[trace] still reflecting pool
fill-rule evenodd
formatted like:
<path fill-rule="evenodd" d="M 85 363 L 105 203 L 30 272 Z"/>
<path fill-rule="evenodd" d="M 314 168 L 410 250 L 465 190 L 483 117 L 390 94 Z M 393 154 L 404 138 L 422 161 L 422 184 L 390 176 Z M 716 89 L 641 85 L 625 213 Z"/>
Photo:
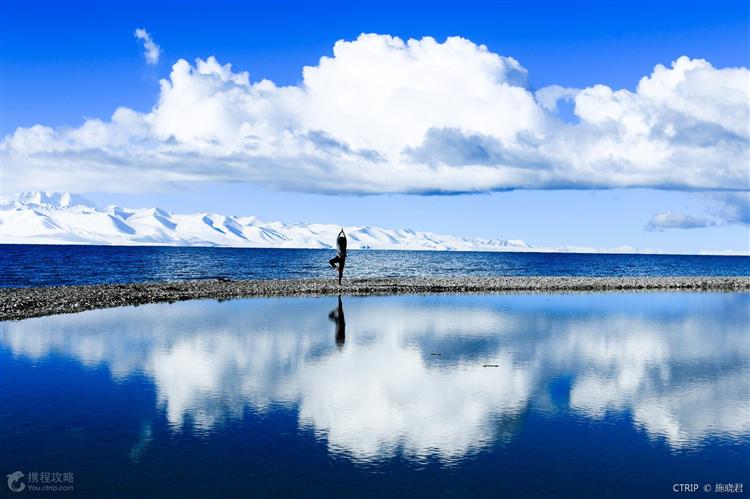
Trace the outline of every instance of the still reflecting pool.
<path fill-rule="evenodd" d="M 0 444 L 2 473 L 42 471 L 75 473 L 75 495 L 354 497 L 436 496 L 440 497 L 549 496 L 673 496 L 673 483 L 741 483 L 750 488 L 750 294 L 651 293 L 645 294 L 503 295 L 251 299 L 221 302 L 199 301 L 104 310 L 0 324 Z"/>

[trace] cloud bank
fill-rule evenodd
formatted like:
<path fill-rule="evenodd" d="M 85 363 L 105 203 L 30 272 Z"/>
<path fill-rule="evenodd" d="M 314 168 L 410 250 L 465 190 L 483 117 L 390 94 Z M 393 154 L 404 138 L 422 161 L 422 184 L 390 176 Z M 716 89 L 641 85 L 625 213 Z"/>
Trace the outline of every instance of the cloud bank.
<path fill-rule="evenodd" d="M 134 36 L 142 42 L 144 50 L 144 57 L 147 63 L 147 64 L 154 65 L 158 63 L 161 52 L 161 48 L 153 40 L 150 34 L 144 28 L 139 28 L 134 31 Z"/>
<path fill-rule="evenodd" d="M 182 59 L 173 64 L 169 77 L 162 80 L 158 102 L 145 114 L 120 106 L 109 120 L 88 119 L 78 127 L 35 126 L 17 129 L 2 140 L 6 184 L 10 190 L 139 191 L 176 181 L 248 181 L 279 189 L 336 193 L 465 193 L 507 189 L 644 187 L 695 190 L 749 190 L 750 71 L 746 68 L 715 68 L 706 60 L 681 57 L 667 67 L 658 64 L 632 91 L 599 85 L 580 89 L 551 86 L 534 91 L 529 87 L 527 70 L 515 59 L 499 55 L 462 37 L 451 37 L 441 43 L 429 37 L 405 41 L 388 35 L 363 34 L 353 41 L 337 41 L 331 57 L 322 57 L 317 65 L 304 68 L 300 84 L 281 87 L 268 80 L 251 81 L 250 75 L 210 57 L 192 64 Z M 565 121 L 556 113 L 559 99 L 571 100 L 576 122 Z M 147 60 L 158 60 L 159 47 L 142 31 Z"/>

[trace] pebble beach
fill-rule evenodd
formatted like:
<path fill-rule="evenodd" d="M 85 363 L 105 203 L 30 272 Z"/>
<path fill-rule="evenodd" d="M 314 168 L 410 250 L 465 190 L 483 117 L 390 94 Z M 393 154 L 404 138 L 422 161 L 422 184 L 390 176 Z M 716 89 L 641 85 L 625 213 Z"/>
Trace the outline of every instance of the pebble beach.
<path fill-rule="evenodd" d="M 368 295 L 451 293 L 578 292 L 671 291 L 695 291 L 750 292 L 750 276 L 736 277 L 525 277 L 382 278 L 345 280 L 340 287 L 333 279 L 265 280 L 195 280 L 141 283 L 11 288 L 0 288 L 0 321 L 15 320 L 96 309 L 200 299 L 215 299 L 219 300 L 251 297 Z"/>

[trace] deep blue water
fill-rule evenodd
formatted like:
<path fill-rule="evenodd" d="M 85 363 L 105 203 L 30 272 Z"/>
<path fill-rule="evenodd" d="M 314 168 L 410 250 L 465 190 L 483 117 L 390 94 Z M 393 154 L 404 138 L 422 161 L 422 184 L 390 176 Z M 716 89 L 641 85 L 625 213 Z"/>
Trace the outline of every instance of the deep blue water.
<path fill-rule="evenodd" d="M 332 250 L 258 249 L 174 247 L 60 246 L 30 245 L 0 245 L 0 287 L 73 284 L 118 283 L 161 280 L 215 278 L 252 279 L 332 277 L 333 272 L 326 262 L 335 255 Z M 727 256 L 569 254 L 401 251 L 362 250 L 349 252 L 344 277 L 439 276 L 557 275 L 580 276 L 723 276 L 750 275 L 750 257 Z"/>
<path fill-rule="evenodd" d="M 73 474 L 73 492 L 36 494 L 41 497 L 491 497 L 715 497 L 702 492 L 674 494 L 674 483 L 708 485 L 741 483 L 750 488 L 750 294 L 712 293 L 346 297 L 290 298 L 188 302 L 128 307 L 0 323 L 0 473 L 22 472 L 29 486 L 45 472 Z"/>

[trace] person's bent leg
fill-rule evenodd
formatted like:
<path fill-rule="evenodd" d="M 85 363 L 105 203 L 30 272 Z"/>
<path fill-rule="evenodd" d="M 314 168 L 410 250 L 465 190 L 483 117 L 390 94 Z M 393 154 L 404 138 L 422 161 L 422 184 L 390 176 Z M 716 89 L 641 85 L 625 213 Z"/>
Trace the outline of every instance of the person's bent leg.
<path fill-rule="evenodd" d="M 337 256 L 329 260 L 329 264 L 334 268 L 336 268 L 336 263 L 340 262 L 340 260 L 341 260 L 339 256 Z"/>

